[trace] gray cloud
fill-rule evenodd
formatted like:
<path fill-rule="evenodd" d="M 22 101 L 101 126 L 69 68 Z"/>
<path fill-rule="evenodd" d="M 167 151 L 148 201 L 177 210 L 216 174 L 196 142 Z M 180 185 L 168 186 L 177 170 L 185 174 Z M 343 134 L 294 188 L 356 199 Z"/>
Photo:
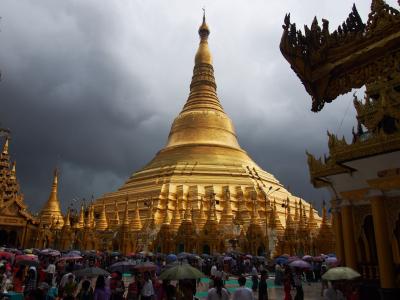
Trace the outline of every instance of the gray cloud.
<path fill-rule="evenodd" d="M 171 122 L 183 105 L 187 97 L 195 53 L 198 43 L 197 29 L 201 19 L 201 11 L 204 1 L 97 1 L 3 0 L 0 4 L 1 23 L 0 42 L 0 69 L 4 75 L 0 87 L 1 110 L 0 121 L 13 132 L 11 150 L 18 163 L 17 172 L 27 203 L 36 211 L 46 202 L 50 188 L 52 169 L 57 165 L 61 167 L 60 199 L 64 208 L 75 198 L 98 196 L 121 185 L 131 173 L 145 164 L 165 143 Z M 354 122 L 354 108 L 347 109 L 351 95 L 346 95 L 317 114 L 310 112 L 311 102 L 302 85 L 280 53 L 279 44 L 284 13 L 291 12 L 293 21 L 300 25 L 310 23 L 315 15 L 329 19 L 332 31 L 348 16 L 353 1 L 288 1 L 260 1 L 206 1 L 208 23 L 211 29 L 210 44 L 213 55 L 219 94 L 222 104 L 235 123 L 240 143 L 262 167 L 272 173 L 294 192 L 310 200 L 320 201 L 326 194 L 313 188 L 309 183 L 305 149 L 321 155 L 327 148 L 326 129 L 337 132 L 342 119 L 341 133 L 349 136 Z M 355 1 L 361 16 L 365 20 L 369 10 L 369 1 Z M 395 7 L 396 0 L 386 1 Z"/>

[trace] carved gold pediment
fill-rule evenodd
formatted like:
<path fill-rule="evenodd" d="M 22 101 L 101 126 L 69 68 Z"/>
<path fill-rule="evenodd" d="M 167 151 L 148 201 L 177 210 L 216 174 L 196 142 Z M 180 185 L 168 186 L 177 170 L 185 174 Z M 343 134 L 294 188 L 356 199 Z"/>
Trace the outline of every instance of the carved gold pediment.
<path fill-rule="evenodd" d="M 302 82 L 308 92 L 312 97 L 312 111 L 316 112 L 321 110 L 325 103 L 329 103 L 342 94 L 349 92 L 353 88 L 361 88 L 365 83 L 370 83 L 399 72 L 398 65 L 400 54 L 400 16 L 399 11 L 388 5 L 382 0 L 372 0 L 371 9 L 367 23 L 363 22 L 354 4 L 347 19 L 333 32 L 329 32 L 329 21 L 322 19 L 321 27 L 315 17 L 310 27 L 304 26 L 304 33 L 296 27 L 295 23 L 290 23 L 290 13 L 285 16 L 283 27 L 284 31 L 281 39 L 280 50 Z"/>

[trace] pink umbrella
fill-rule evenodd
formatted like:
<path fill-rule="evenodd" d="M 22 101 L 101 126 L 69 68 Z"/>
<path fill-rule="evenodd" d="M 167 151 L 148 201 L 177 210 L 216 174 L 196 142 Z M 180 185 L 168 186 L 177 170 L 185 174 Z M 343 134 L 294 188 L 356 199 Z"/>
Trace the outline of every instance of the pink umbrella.
<path fill-rule="evenodd" d="M 289 266 L 296 268 L 306 269 L 310 269 L 311 267 L 311 265 L 307 262 L 303 260 L 296 260 L 289 263 Z"/>
<path fill-rule="evenodd" d="M 16 256 L 16 262 L 23 261 L 21 260 L 28 261 L 38 261 L 38 257 L 36 255 L 30 254 L 28 255 L 20 255 Z"/>

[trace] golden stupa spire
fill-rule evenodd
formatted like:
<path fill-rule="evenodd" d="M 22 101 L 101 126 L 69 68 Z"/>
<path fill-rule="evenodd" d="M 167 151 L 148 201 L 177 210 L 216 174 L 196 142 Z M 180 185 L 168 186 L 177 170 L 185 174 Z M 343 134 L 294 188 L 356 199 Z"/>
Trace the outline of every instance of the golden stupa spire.
<path fill-rule="evenodd" d="M 217 222 L 216 207 L 215 193 L 214 192 L 211 196 L 210 203 L 210 208 L 207 222 L 211 222 L 212 223 Z"/>
<path fill-rule="evenodd" d="M 307 225 L 309 229 L 310 230 L 314 230 L 318 228 L 318 225 L 316 221 L 314 215 L 313 206 L 310 202 L 309 209 L 309 214 L 308 218 Z"/>
<path fill-rule="evenodd" d="M 138 201 L 136 201 L 136 205 L 134 213 L 134 216 L 131 222 L 131 230 L 136 231 L 140 231 L 142 229 L 142 225 L 140 215 Z"/>
<path fill-rule="evenodd" d="M 115 201 L 114 208 L 114 222 L 116 226 L 120 225 L 120 223 L 119 214 L 117 201 Z"/>
<path fill-rule="evenodd" d="M 165 212 L 163 222 L 163 224 L 165 224 L 169 225 L 170 223 L 170 219 L 168 209 L 169 211 L 169 205 L 168 200 L 167 200 Z"/>
<path fill-rule="evenodd" d="M 283 225 L 282 224 L 278 215 L 276 206 L 276 202 L 275 197 L 273 203 L 273 207 L 272 218 L 274 223 L 273 224 L 271 227 L 275 229 L 278 233 L 283 233 L 284 229 Z"/>
<path fill-rule="evenodd" d="M 102 208 L 100 214 L 99 219 L 96 223 L 96 230 L 103 231 L 107 229 L 108 227 L 108 223 L 106 213 L 105 202 L 103 198 Z M 94 212 L 94 209 L 93 210 Z"/>
<path fill-rule="evenodd" d="M 10 138 L 6 137 L 5 142 L 3 146 L 2 153 L 4 155 L 8 155 L 9 153 L 8 154 L 9 146 L 9 139 Z"/>
<path fill-rule="evenodd" d="M 64 227 L 68 228 L 69 227 L 71 226 L 70 219 L 70 209 L 68 208 L 66 217 L 65 218 L 64 223 Z"/>
<path fill-rule="evenodd" d="M 59 226 L 61 226 L 62 227 L 64 222 L 60 207 L 60 205 L 58 197 L 58 171 L 56 168 L 54 171 L 53 183 L 49 197 L 42 210 L 41 211 L 40 216 L 42 219 L 44 223 L 51 224 L 51 221 L 53 218 L 59 220 Z"/>
<path fill-rule="evenodd" d="M 15 180 L 16 180 L 16 162 L 15 160 L 12 164 L 11 172 L 10 175 L 10 179 Z"/>
<path fill-rule="evenodd" d="M 83 229 L 85 225 L 85 219 L 84 204 L 82 203 L 80 211 L 79 216 L 78 222 L 76 223 L 75 228 L 79 229 Z"/>

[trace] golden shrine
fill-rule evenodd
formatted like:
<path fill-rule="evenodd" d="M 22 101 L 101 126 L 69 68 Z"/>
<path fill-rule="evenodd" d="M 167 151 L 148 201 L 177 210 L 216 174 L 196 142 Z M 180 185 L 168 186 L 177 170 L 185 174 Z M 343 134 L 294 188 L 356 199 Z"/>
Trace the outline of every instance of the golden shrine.
<path fill-rule="evenodd" d="M 200 44 L 196 55 L 189 96 L 182 110 L 173 122 L 166 146 L 142 169 L 134 173 L 117 191 L 109 193 L 87 206 L 82 205 L 79 213 L 73 213 L 69 210 L 64 217 L 61 212 L 58 196 L 59 173 L 55 171 L 49 198 L 39 215 L 33 218 L 32 223 L 36 225 L 36 233 L 29 236 L 22 245 L 41 248 L 117 250 L 123 253 L 145 251 L 164 252 L 222 253 L 233 250 L 259 255 L 269 256 L 285 252 L 291 254 L 319 254 L 322 249 L 326 252 L 332 252 L 334 247 L 331 223 L 327 218 L 325 207 L 322 219 L 309 203 L 291 194 L 274 176 L 260 168 L 239 145 L 232 122 L 223 109 L 217 95 L 211 53 L 208 46 L 209 29 L 203 15 L 203 22 L 199 28 Z M 10 167 L 5 163 L 3 169 L 9 172 Z"/>
<path fill-rule="evenodd" d="M 312 97 L 312 110 L 316 112 L 322 109 L 325 103 L 333 101 L 338 96 L 365 85 L 365 95 L 363 100 L 358 99 L 354 93 L 354 104 L 357 114 L 357 128 L 353 130 L 353 139 L 349 142 L 328 131 L 328 141 L 329 155 L 318 159 L 307 152 L 311 181 L 315 187 L 323 187 L 328 189 L 332 196 L 333 225 L 336 238 L 336 253 L 346 265 L 358 270 L 362 275 L 369 290 L 362 299 L 399 299 L 400 279 L 400 33 L 400 12 L 381 0 L 372 0 L 371 9 L 365 24 L 358 13 L 355 5 L 346 21 L 335 32 L 329 33 L 329 22 L 323 19 L 322 29 L 315 18 L 310 28 L 305 25 L 305 34 L 296 29 L 296 25 L 290 22 L 290 15 L 285 16 L 284 31 L 280 44 L 281 51 L 303 83 L 307 91 Z"/>

